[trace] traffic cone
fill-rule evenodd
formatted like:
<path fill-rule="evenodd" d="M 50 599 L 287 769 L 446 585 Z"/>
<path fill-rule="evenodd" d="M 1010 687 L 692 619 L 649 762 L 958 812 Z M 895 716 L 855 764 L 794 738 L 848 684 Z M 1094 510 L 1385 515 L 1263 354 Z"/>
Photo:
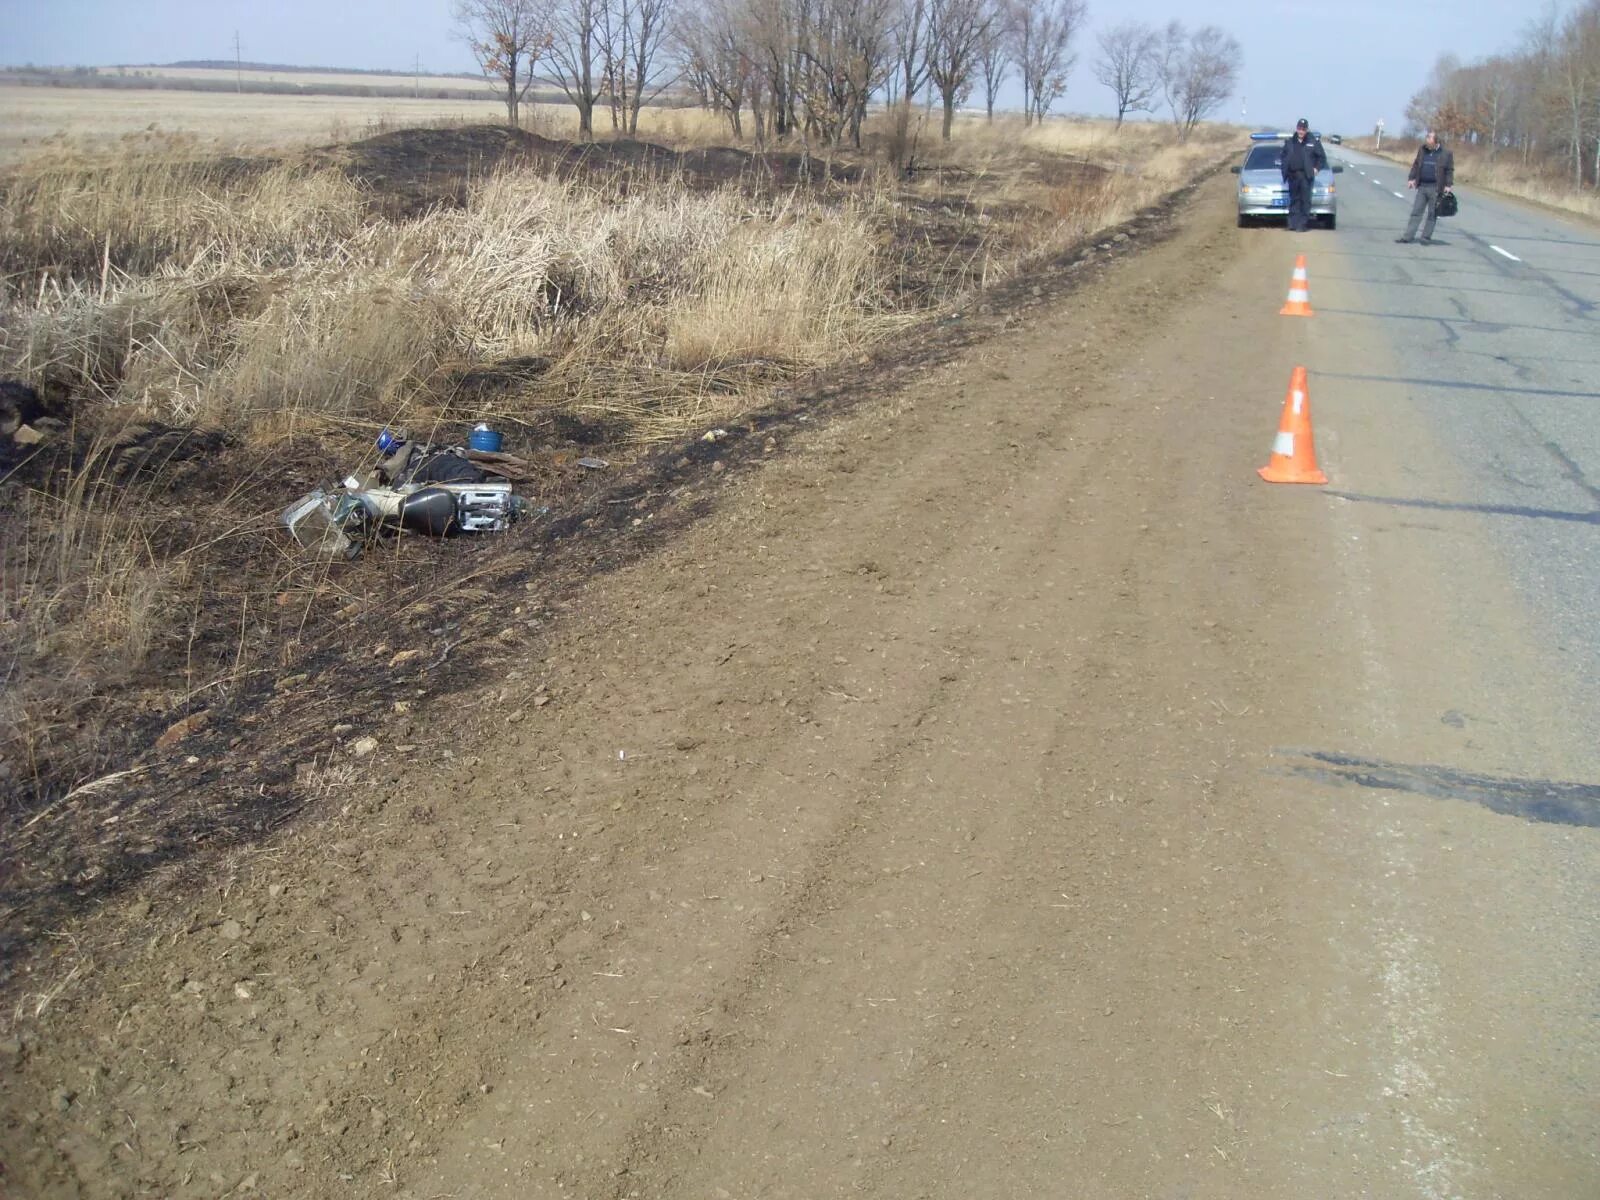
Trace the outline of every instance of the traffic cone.
<path fill-rule="evenodd" d="M 1257 471 L 1264 480 L 1275 483 L 1327 484 L 1328 478 L 1318 467 L 1315 455 L 1305 367 L 1297 367 L 1293 370 L 1269 464 Z"/>
<path fill-rule="evenodd" d="M 1285 305 L 1280 310 L 1280 315 L 1309 317 L 1314 315 L 1309 299 L 1308 277 L 1304 253 L 1297 256 Z"/>

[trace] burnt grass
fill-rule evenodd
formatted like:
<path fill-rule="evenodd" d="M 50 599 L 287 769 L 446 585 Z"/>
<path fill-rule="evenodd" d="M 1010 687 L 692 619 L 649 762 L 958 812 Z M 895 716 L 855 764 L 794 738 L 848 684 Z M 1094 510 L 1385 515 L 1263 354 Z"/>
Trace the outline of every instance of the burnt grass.
<path fill-rule="evenodd" d="M 786 385 L 711 443 L 693 436 L 641 451 L 626 424 L 549 408 L 508 430 L 506 448 L 529 458 L 532 475 L 516 488 L 539 511 L 507 534 L 440 540 L 407 537 L 378 544 L 356 562 L 322 563 L 300 556 L 276 524 L 276 514 L 313 485 L 333 481 L 370 454 L 364 438 L 343 436 L 276 447 L 269 457 L 214 435 L 199 438 L 200 454 L 169 456 L 159 473 L 132 472 L 120 485 L 119 503 L 143 506 L 174 547 L 222 532 L 204 552 L 204 582 L 168 637 L 136 671 L 105 670 L 90 698 L 62 714 L 50 751 L 27 761 L 6 745 L 0 778 L 0 954 L 2 987 L 51 931 L 158 872 L 178 883 L 202 882 L 221 856 L 257 844 L 291 820 L 312 818 L 329 800 L 318 773 L 351 760 L 351 742 L 369 734 L 382 743 L 373 771 L 400 783 L 410 762 L 435 763 L 458 742 L 451 698 L 502 687 L 506 672 L 535 659 L 545 629 L 592 579 L 635 561 L 714 510 L 727 483 L 804 429 L 814 429 L 996 334 L 1028 310 L 1067 294 L 1095 266 L 1157 238 L 1196 182 L 1120 228 L 1068 249 L 857 361 Z M 621 160 L 717 162 L 718 179 L 752 180 L 744 154 L 573 146 L 492 130 L 391 133 L 343 152 L 375 187 L 381 177 L 405 203 L 436 202 L 461 181 L 440 165 L 452 160 L 458 173 L 482 171 L 486 146 L 553 155 L 576 171 L 600 156 L 613 171 Z M 910 255 L 903 287 L 928 291 L 975 235 L 973 214 L 959 203 L 909 196 L 902 249 Z M 0 460 L 0 537 L 15 545 L 24 489 L 45 487 L 84 453 L 70 429 L 37 451 Z M 512 390 L 546 365 L 533 359 L 490 364 L 456 381 L 458 397 Z M 608 459 L 614 466 L 597 472 L 576 465 L 584 454 Z"/>
<path fill-rule="evenodd" d="M 381 134 L 347 146 L 313 151 L 308 162 L 338 166 L 367 187 L 377 211 L 395 220 L 414 215 L 437 205 L 464 203 L 472 182 L 497 169 L 516 168 L 547 170 L 564 179 L 607 182 L 623 190 L 636 180 L 680 179 L 692 188 L 709 189 L 734 184 L 755 192 L 856 184 L 864 177 L 862 165 L 789 152 L 751 152 L 733 147 L 677 149 L 629 138 L 577 144 L 503 126 L 470 126 L 444 129 L 410 129 Z"/>

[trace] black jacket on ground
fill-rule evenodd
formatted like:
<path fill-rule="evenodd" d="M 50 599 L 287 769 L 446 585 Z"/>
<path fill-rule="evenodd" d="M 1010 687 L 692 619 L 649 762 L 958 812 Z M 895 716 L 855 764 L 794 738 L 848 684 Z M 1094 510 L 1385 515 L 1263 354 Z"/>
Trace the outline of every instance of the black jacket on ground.
<path fill-rule="evenodd" d="M 1303 174 L 1307 179 L 1314 178 L 1318 171 L 1327 167 L 1327 159 L 1320 142 L 1308 136 L 1303 142 L 1292 136 L 1284 142 L 1280 165 L 1283 178 L 1287 180 L 1297 174 Z"/>
<path fill-rule="evenodd" d="M 1441 187 L 1453 187 L 1453 154 L 1448 148 L 1441 145 L 1438 149 L 1435 167 L 1436 173 L 1434 184 Z M 1408 176 L 1409 181 L 1420 183 L 1425 147 L 1419 147 Z"/>

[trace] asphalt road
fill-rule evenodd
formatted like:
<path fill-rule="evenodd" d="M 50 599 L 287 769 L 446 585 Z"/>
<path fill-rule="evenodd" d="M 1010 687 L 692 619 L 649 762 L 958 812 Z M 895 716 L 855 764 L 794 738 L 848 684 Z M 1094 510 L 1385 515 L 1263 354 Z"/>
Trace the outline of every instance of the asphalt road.
<path fill-rule="evenodd" d="M 1600 420 L 1600 227 L 1462 186 L 1460 216 L 1438 223 L 1434 245 L 1396 245 L 1413 201 L 1402 166 L 1361 153 L 1341 152 L 1340 231 L 1316 246 L 1321 317 L 1340 343 L 1320 369 L 1336 397 L 1359 393 L 1382 404 L 1405 404 L 1434 432 L 1453 458 L 1454 478 L 1415 478 L 1395 494 L 1360 498 L 1416 512 L 1455 510 L 1483 516 L 1475 531 L 1502 551 L 1513 582 L 1540 622 L 1566 686 L 1584 699 L 1573 713 L 1572 736 L 1600 745 Z M 1376 341 L 1397 361 L 1391 369 L 1378 371 L 1362 351 Z"/>
<path fill-rule="evenodd" d="M 1322 464 L 1332 480 L 1315 512 L 1326 519 L 1336 566 L 1328 638 L 1337 655 L 1358 657 L 1364 684 L 1338 698 L 1349 721 L 1320 728 L 1338 744 L 1309 751 L 1320 767 L 1290 769 L 1335 788 L 1357 786 L 1390 798 L 1351 844 L 1365 842 L 1372 876 L 1328 935 L 1335 959 L 1379 961 L 1372 1034 L 1354 1029 L 1347 999 L 1329 1025 L 1370 1041 L 1391 1075 L 1384 1092 L 1399 1098 L 1387 1148 L 1352 1132 L 1350 1152 L 1389 1159 L 1399 1173 L 1363 1193 L 1433 1197 L 1592 1194 L 1600 1175 L 1600 1064 L 1594 1051 L 1600 996 L 1600 942 L 1593 933 L 1600 812 L 1600 432 L 1600 229 L 1514 201 L 1459 187 L 1461 216 L 1438 224 L 1434 245 L 1396 245 L 1411 208 L 1404 166 L 1344 151 L 1338 232 L 1243 231 L 1246 237 L 1282 237 L 1284 287 L 1294 251 L 1307 254 L 1314 316 L 1290 342 L 1309 370 Z M 1340 806 L 1347 798 L 1306 792 L 1302 801 Z"/>

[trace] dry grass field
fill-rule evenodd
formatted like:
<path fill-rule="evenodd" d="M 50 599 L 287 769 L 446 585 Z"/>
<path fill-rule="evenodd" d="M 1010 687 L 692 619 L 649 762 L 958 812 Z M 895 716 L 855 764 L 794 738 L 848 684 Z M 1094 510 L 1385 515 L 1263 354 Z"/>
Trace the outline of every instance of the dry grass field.
<path fill-rule="evenodd" d="M 338 96 L 287 96 L 245 93 L 59 88 L 0 85 L 0 168 L 44 152 L 83 155 L 124 147 L 169 146 L 174 136 L 190 140 L 195 151 L 216 154 L 271 150 L 348 140 L 372 129 L 494 119 L 504 109 L 495 102 Z"/>
<path fill-rule="evenodd" d="M 433 547 L 399 548 L 356 564 L 309 563 L 291 553 L 272 515 L 312 483 L 369 463 L 373 436 L 386 424 L 423 432 L 492 418 L 535 466 L 524 489 L 555 514 L 587 485 L 570 459 L 599 453 L 619 469 L 660 443 L 741 418 L 806 373 L 864 356 L 1165 196 L 1229 153 L 1229 130 L 1175 148 L 1161 127 L 963 120 L 950 147 L 922 137 L 910 179 L 869 152 L 888 135 L 871 129 L 868 153 L 819 158 L 800 146 L 728 148 L 720 122 L 682 109 L 647 113 L 648 141 L 568 143 L 569 110 L 539 110 L 535 132 L 459 123 L 461 110 L 304 97 L 12 89 L 10 164 L 0 172 L 0 374 L 68 395 L 59 432 L 38 451 L 0 445 L 0 674 L 0 781 L 17 802 L 0 816 L 0 830 L 145 751 L 160 730 L 248 694 L 252 680 L 372 632 L 452 570 Z"/>
<path fill-rule="evenodd" d="M 236 71 L 226 68 L 169 66 L 130 66 L 126 72 L 157 80 L 179 80 L 231 87 L 239 80 L 244 86 L 286 84 L 309 88 L 322 87 L 415 87 L 423 91 L 469 86 L 473 81 L 460 75 L 410 75 L 402 72 L 390 74 L 309 70 L 281 71 L 250 69 Z M 116 68 L 102 68 L 102 74 L 116 73 Z"/>

